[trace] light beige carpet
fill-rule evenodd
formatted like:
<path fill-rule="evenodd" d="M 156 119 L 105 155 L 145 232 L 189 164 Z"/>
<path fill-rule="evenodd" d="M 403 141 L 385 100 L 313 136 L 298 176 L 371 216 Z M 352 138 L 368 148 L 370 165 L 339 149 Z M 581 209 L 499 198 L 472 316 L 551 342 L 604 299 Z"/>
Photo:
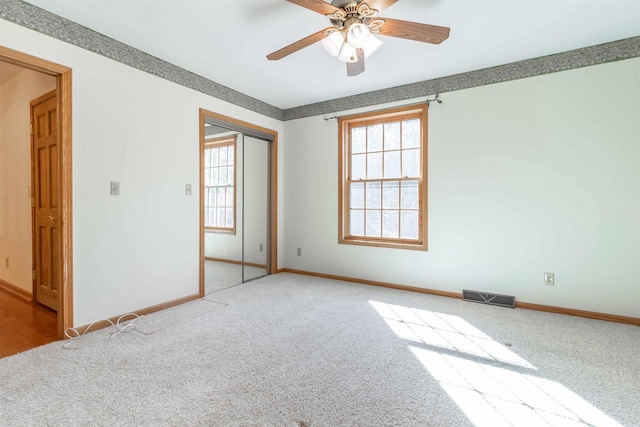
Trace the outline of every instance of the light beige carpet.
<path fill-rule="evenodd" d="M 206 298 L 144 317 L 138 331 L 122 334 L 104 344 L 80 350 L 64 350 L 59 341 L 0 361 L 0 426 L 137 426 L 141 425 L 278 426 L 637 426 L 640 419 L 640 327 L 525 310 L 495 307 L 446 298 L 281 273 L 212 294 Z M 98 332 L 89 339 L 104 338 L 104 332 Z"/>

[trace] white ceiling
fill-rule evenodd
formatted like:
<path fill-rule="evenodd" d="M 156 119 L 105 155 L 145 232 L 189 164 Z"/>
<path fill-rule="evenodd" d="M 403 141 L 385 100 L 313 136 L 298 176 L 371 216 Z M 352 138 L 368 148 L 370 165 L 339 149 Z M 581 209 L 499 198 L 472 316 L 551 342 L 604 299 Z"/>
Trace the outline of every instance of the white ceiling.
<path fill-rule="evenodd" d="M 380 16 L 450 27 L 452 35 L 439 46 L 383 36 L 384 45 L 366 61 L 366 71 L 358 77 L 347 77 L 344 64 L 329 56 L 318 43 L 278 61 L 268 61 L 265 55 L 331 25 L 327 17 L 283 0 L 26 0 L 31 3 L 174 64 L 260 100 L 283 109 L 426 80 L 571 50 L 640 35 L 640 0 L 513 0 L 509 1 L 463 0 L 401 0 L 384 11 Z"/>

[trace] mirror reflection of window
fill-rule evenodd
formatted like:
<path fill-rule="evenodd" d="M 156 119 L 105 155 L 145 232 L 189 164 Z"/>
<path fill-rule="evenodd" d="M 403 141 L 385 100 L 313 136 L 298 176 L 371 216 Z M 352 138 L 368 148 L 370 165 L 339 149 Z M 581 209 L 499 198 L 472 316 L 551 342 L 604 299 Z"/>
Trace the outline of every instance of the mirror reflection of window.
<path fill-rule="evenodd" d="M 204 157 L 204 215 L 205 229 L 230 232 L 235 234 L 236 230 L 236 151 L 236 135 L 225 137 L 217 138 L 205 142 Z"/>

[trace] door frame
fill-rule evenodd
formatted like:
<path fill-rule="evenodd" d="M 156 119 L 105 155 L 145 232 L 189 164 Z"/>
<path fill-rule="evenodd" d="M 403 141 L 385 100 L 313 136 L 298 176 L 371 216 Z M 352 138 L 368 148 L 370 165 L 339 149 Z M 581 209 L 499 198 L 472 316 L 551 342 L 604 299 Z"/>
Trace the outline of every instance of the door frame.
<path fill-rule="evenodd" d="M 278 258 L 278 231 L 277 227 L 278 221 L 278 212 L 277 208 L 278 194 L 277 190 L 278 186 L 277 178 L 278 174 L 278 132 L 270 129 L 237 119 L 200 108 L 199 113 L 199 130 L 200 136 L 199 144 L 200 170 L 199 174 L 200 178 L 200 211 L 199 215 L 200 221 L 200 234 L 199 238 L 200 248 L 200 283 L 199 290 L 201 298 L 205 296 L 205 263 L 204 236 L 205 232 L 204 219 L 204 162 L 205 124 L 205 117 L 211 117 L 219 121 L 225 122 L 232 129 L 236 128 L 253 130 L 259 133 L 266 134 L 273 137 L 269 144 L 270 174 L 269 204 L 270 210 L 270 216 L 268 220 L 268 228 L 270 256 L 268 267 L 271 274 L 277 274 Z"/>
<path fill-rule="evenodd" d="M 58 338 L 63 338 L 65 329 L 73 326 L 73 252 L 72 229 L 72 69 L 55 63 L 8 48 L 0 46 L 0 61 L 9 63 L 56 77 L 56 88 L 58 115 L 58 133 L 59 155 L 58 159 L 59 171 L 59 204 L 60 230 L 57 244 L 59 248 L 59 263 L 57 267 L 59 288 L 59 308 L 57 314 L 57 326 Z"/>

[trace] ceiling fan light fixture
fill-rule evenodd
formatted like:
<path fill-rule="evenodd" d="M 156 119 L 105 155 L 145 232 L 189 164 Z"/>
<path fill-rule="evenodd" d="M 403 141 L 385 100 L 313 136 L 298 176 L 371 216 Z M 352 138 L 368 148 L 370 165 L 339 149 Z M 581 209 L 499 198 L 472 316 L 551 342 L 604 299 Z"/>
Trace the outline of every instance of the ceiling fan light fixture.
<path fill-rule="evenodd" d="M 365 58 L 367 58 L 375 52 L 383 43 L 381 40 L 376 37 L 372 35 L 370 35 L 367 39 L 367 40 L 362 47 L 364 54 Z"/>
<path fill-rule="evenodd" d="M 340 53 L 342 46 L 344 43 L 344 36 L 341 31 L 333 31 L 332 33 L 323 39 L 322 39 L 321 43 L 323 47 L 328 53 L 334 57 L 338 57 Z"/>
<path fill-rule="evenodd" d="M 370 29 L 366 24 L 360 23 L 354 23 L 349 26 L 347 33 L 346 39 L 348 44 L 355 48 L 363 48 L 369 39 L 371 35 Z"/>
<path fill-rule="evenodd" d="M 399 0 L 287 0 L 290 2 L 323 15 L 331 20 L 331 26 L 310 35 L 267 55 L 267 60 L 278 60 L 320 41 L 327 52 L 340 61 L 347 63 L 347 76 L 355 76 L 361 74 L 364 70 L 365 58 L 370 56 L 382 45 L 382 41 L 373 36 L 378 34 L 433 44 L 438 44 L 449 38 L 450 28 L 408 21 L 378 17 L 379 9 L 385 9 Z M 374 8 L 370 7 L 369 2 Z"/>
<path fill-rule="evenodd" d="M 357 62 L 358 60 L 356 49 L 348 43 L 343 43 L 338 56 L 338 60 L 345 62 Z"/>

